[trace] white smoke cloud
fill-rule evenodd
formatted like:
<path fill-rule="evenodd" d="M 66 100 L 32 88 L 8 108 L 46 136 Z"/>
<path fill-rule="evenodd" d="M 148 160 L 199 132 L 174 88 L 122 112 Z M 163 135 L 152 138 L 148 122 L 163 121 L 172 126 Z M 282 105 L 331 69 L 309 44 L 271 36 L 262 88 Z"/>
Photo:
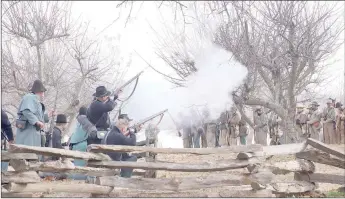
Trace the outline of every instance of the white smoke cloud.
<path fill-rule="evenodd" d="M 173 115 L 175 120 L 180 120 L 177 116 L 179 112 L 189 113 L 188 106 L 195 105 L 207 104 L 210 109 L 212 118 L 217 118 L 224 109 L 230 107 L 232 102 L 228 95 L 229 91 L 232 91 L 235 87 L 239 86 L 247 74 L 247 70 L 239 62 L 229 59 L 233 56 L 228 52 L 210 43 L 198 52 L 194 53 L 195 62 L 198 72 L 189 77 L 185 88 L 178 88 L 172 89 L 172 85 L 157 74 L 150 72 L 144 73 L 140 80 L 137 88 L 132 98 L 123 110 L 136 120 L 138 120 L 165 109 L 169 109 L 169 112 Z M 175 128 L 167 113 L 159 127 L 163 129 Z"/>

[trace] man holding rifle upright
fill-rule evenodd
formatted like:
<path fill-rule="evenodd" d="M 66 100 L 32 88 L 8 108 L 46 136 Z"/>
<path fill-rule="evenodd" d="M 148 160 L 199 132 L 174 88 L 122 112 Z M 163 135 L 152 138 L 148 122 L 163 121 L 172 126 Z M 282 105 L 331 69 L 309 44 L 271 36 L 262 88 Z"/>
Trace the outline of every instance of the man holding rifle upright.
<path fill-rule="evenodd" d="M 118 94 L 119 94 L 121 90 L 119 90 L 115 91 L 114 95 L 111 99 L 111 96 L 110 98 L 111 92 L 107 90 L 104 86 L 100 86 L 96 88 L 96 92 L 92 95 L 96 98 L 95 99 L 90 105 L 87 111 L 87 117 L 92 124 L 96 127 L 97 131 L 97 135 L 93 136 L 89 136 L 88 141 L 87 139 L 88 144 L 100 144 L 102 139 L 103 139 L 110 126 L 109 112 L 110 112 L 114 109 L 117 104 L 115 101 L 118 99 Z"/>

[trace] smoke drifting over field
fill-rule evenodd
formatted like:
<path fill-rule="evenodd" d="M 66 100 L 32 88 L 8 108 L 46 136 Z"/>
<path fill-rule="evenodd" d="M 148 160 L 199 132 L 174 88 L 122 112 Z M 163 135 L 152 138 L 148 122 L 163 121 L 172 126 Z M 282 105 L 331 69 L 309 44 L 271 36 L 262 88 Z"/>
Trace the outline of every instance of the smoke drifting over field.
<path fill-rule="evenodd" d="M 227 93 L 240 84 L 247 74 L 247 70 L 235 60 L 230 60 L 232 54 L 212 44 L 210 44 L 198 52 L 194 53 L 195 62 L 198 72 L 189 77 L 186 88 L 176 88 L 172 89 L 173 85 L 165 80 L 161 77 L 153 72 L 145 72 L 139 81 L 139 84 L 133 97 L 123 110 L 123 112 L 129 113 L 135 120 L 139 120 L 143 118 L 167 108 L 173 116 L 175 120 L 179 121 L 178 113 L 183 111 L 184 115 L 189 114 L 190 110 L 186 107 L 193 105 L 202 105 L 207 104 L 211 113 L 211 118 L 215 118 L 219 116 L 220 112 L 231 106 L 232 102 Z M 160 125 L 160 129 L 174 129 L 175 127 L 167 113 Z"/>

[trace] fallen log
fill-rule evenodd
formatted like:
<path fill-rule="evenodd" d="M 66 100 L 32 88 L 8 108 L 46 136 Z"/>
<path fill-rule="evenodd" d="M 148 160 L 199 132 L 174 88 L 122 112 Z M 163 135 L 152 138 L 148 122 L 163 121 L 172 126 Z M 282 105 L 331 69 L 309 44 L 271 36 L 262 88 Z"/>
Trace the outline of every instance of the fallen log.
<path fill-rule="evenodd" d="M 335 150 L 331 148 L 325 144 L 317 140 L 310 138 L 308 138 L 306 143 L 314 147 L 315 148 L 332 155 L 336 156 L 340 158 L 345 159 L 345 153 L 337 150 Z"/>
<path fill-rule="evenodd" d="M 2 172 L 1 175 L 1 183 L 11 183 L 9 182 L 18 183 L 36 183 L 41 182 L 41 180 L 36 171 L 28 171 L 26 172 Z"/>
<path fill-rule="evenodd" d="M 149 152 L 159 154 L 157 153 L 166 154 L 192 154 L 199 155 L 222 154 L 227 154 L 232 153 L 247 152 L 262 151 L 262 146 L 257 144 L 253 145 L 241 146 L 230 146 L 226 148 L 162 148 L 146 147 L 134 146 L 112 145 L 97 145 L 93 144 L 88 146 L 88 151 L 95 152 L 103 153 L 110 152 Z"/>
<path fill-rule="evenodd" d="M 318 163 L 332 166 L 345 169 L 345 160 L 343 160 L 336 158 L 331 157 L 331 155 L 327 153 L 315 150 L 309 150 L 311 151 L 307 151 L 301 152 L 296 154 L 296 157 L 302 159 L 307 160 Z"/>
<path fill-rule="evenodd" d="M 29 164 L 26 160 L 20 159 L 22 160 L 13 159 L 9 161 L 9 165 L 16 171 L 25 171 L 26 167 L 27 168 Z"/>
<path fill-rule="evenodd" d="M 345 177 L 342 175 L 327 174 L 321 173 L 315 173 L 309 174 L 300 172 L 296 172 L 294 176 L 295 180 L 300 181 L 316 182 L 323 183 L 327 183 L 336 184 L 345 185 Z"/>
<path fill-rule="evenodd" d="M 124 198 L 208 198 L 206 197 L 213 198 L 217 198 L 242 197 L 240 198 L 247 197 L 274 197 L 274 196 L 270 190 L 253 191 L 254 190 L 239 190 L 227 189 L 229 190 L 217 192 L 207 193 L 191 191 L 176 192 L 164 193 L 159 192 L 159 193 L 155 192 L 149 193 L 144 192 L 140 193 L 127 192 L 111 193 L 108 198 L 119 198 L 117 197 Z"/>
<path fill-rule="evenodd" d="M 121 193 L 111 194 L 110 193 L 109 198 L 207 198 L 208 196 L 208 194 L 204 193 L 191 193 L 187 192 L 175 193 L 148 193 L 142 192 L 144 193 L 125 193 L 127 194 Z M 104 198 L 103 196 L 100 197 Z"/>
<path fill-rule="evenodd" d="M 150 162 L 132 162 L 116 161 L 112 161 L 88 162 L 88 166 L 94 167 L 117 168 L 131 168 L 135 169 L 156 170 L 178 171 L 185 172 L 201 172 L 218 171 L 222 171 L 247 167 L 250 164 L 256 163 L 258 161 L 255 159 L 249 161 L 247 160 L 235 160 L 219 161 L 210 163 L 208 162 L 197 164 L 192 164 L 172 163 Z"/>
<path fill-rule="evenodd" d="M 266 165 L 266 167 L 270 169 L 273 173 L 277 175 L 281 174 L 285 174 L 284 175 L 291 172 L 306 172 L 311 173 L 315 172 L 315 166 L 311 161 L 298 159 L 296 160 L 295 160 L 284 162 L 277 162 L 271 165 Z"/>
<path fill-rule="evenodd" d="M 307 144 L 305 143 L 298 143 L 296 144 L 288 144 L 280 145 L 264 146 L 262 151 L 248 152 L 241 152 L 237 155 L 237 159 L 242 160 L 247 160 L 254 157 L 258 157 L 271 156 L 271 157 L 275 155 L 292 155 L 302 151 L 306 149 Z"/>
<path fill-rule="evenodd" d="M 13 193 L 5 192 L 1 192 L 1 198 L 33 198 L 33 197 L 37 198 L 37 195 L 33 196 L 35 195 L 32 193 Z"/>
<path fill-rule="evenodd" d="M 275 197 L 271 190 L 263 189 L 265 190 L 256 190 L 258 191 L 252 190 L 232 190 L 222 191 L 218 193 L 219 197 L 224 198 L 266 198 L 266 197 L 270 198 Z"/>
<path fill-rule="evenodd" d="M 131 155 L 136 156 L 139 160 L 139 158 L 143 158 L 147 156 L 146 152 L 141 152 L 139 153 L 131 153 Z M 149 153 L 149 157 L 151 156 L 158 155 L 154 153 Z"/>
<path fill-rule="evenodd" d="M 8 162 L 13 159 L 14 160 L 29 160 L 38 161 L 38 156 L 36 154 L 32 153 L 12 153 L 4 151 L 1 151 L 1 161 L 4 162 Z"/>
<path fill-rule="evenodd" d="M 232 175 L 214 174 L 204 177 L 195 177 L 173 178 L 158 178 L 154 179 L 150 178 L 122 178 L 117 176 L 97 177 L 96 182 L 97 185 L 108 186 L 115 186 L 119 188 L 133 189 L 138 190 L 144 190 L 175 191 L 198 190 L 205 188 L 219 187 L 228 186 L 239 186 L 248 184 L 253 181 L 257 181 L 256 177 L 248 175 Z"/>
<path fill-rule="evenodd" d="M 247 166 L 248 171 L 251 173 L 256 173 L 265 169 L 266 169 L 270 170 L 273 174 L 278 175 L 284 175 L 288 173 L 295 172 L 306 172 L 311 173 L 315 172 L 315 166 L 311 161 L 298 159 L 297 160 L 293 160 L 285 162 L 278 162 L 271 164 L 267 163 L 259 164 L 251 164 Z"/>
<path fill-rule="evenodd" d="M 304 142 L 305 143 L 289 144 L 277 145 L 267 146 L 263 147 L 263 152 L 256 152 L 255 151 L 254 156 L 261 156 L 261 154 L 264 156 L 284 155 L 293 155 L 297 153 L 305 150 L 307 146 L 308 145 Z"/>
<path fill-rule="evenodd" d="M 101 186 L 93 184 L 75 184 L 71 185 L 71 184 L 49 183 L 42 183 L 26 184 L 22 184 L 10 183 L 4 186 L 8 190 L 8 192 L 15 193 L 17 192 L 26 193 L 44 192 L 48 193 L 57 192 L 78 193 L 89 193 L 104 194 L 108 194 L 114 189 L 111 187 Z M 114 188 L 117 189 L 118 191 L 118 188 Z"/>
<path fill-rule="evenodd" d="M 272 183 L 266 188 L 272 190 L 272 193 L 277 194 L 292 194 L 303 193 L 307 192 L 312 191 L 315 189 L 315 185 L 311 183 L 303 181 L 297 181 L 293 182 L 282 182 Z"/>
<path fill-rule="evenodd" d="M 120 171 L 118 170 L 102 168 L 87 167 L 75 166 L 72 162 L 66 161 L 60 162 L 62 161 L 47 161 L 49 162 L 26 163 L 25 166 L 22 166 L 21 169 L 17 169 L 16 171 L 31 171 L 52 172 L 58 173 L 73 174 L 81 174 L 89 176 L 110 176 L 119 175 Z M 143 176 L 145 172 L 135 171 L 133 171 L 133 175 L 136 175 Z"/>
<path fill-rule="evenodd" d="M 70 150 L 53 148 L 47 147 L 38 147 L 22 145 L 11 144 L 9 148 L 9 152 L 14 153 L 34 153 L 39 155 L 52 156 L 70 158 L 80 159 L 89 160 L 100 160 L 98 161 L 107 160 L 111 160 L 111 158 L 107 155 L 103 154 L 99 154 L 88 152 L 74 151 Z"/>

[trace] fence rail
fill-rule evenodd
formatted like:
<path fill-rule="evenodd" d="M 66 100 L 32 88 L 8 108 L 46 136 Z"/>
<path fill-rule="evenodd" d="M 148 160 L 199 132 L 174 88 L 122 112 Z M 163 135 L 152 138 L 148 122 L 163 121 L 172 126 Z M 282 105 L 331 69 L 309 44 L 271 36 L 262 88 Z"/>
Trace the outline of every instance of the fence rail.
<path fill-rule="evenodd" d="M 147 147 L 141 146 L 116 146 L 90 145 L 87 152 L 80 152 L 61 149 L 34 147 L 19 145 L 11 145 L 8 152 L 2 152 L 2 161 L 8 161 L 15 171 L 2 172 L 2 197 L 33 197 L 33 193 L 61 192 L 74 193 L 88 193 L 93 196 L 134 197 L 190 197 L 189 193 L 196 197 L 269 197 L 310 192 L 315 190 L 315 182 L 329 183 L 345 185 L 344 176 L 319 173 L 315 173 L 315 162 L 345 169 L 345 153 L 332 149 L 324 144 L 309 138 L 305 143 L 263 147 L 259 145 L 239 146 L 233 146 L 225 148 L 181 149 Z M 196 164 L 168 162 L 130 162 L 112 161 L 108 155 L 102 154 L 105 152 L 129 152 L 143 154 L 147 152 L 154 154 L 189 154 L 200 155 L 237 154 L 237 158 L 232 158 Z M 144 176 L 146 171 L 138 171 L 138 169 L 146 170 L 160 170 L 186 172 L 212 172 L 204 177 L 155 178 L 119 178 L 119 168 L 134 168 L 134 175 Z M 37 172 L 52 172 L 68 174 L 82 174 L 96 177 L 95 183 L 79 184 L 75 183 L 71 184 L 46 183 L 42 182 Z M 276 155 L 296 155 L 296 161 L 270 163 L 266 160 L 270 157 Z M 208 188 L 235 186 L 227 191 L 215 192 L 210 194 L 198 193 L 197 190 Z M 62 157 L 60 161 L 46 162 L 38 162 L 38 155 Z M 237 169 L 239 168 L 247 168 L 248 172 L 224 175 L 214 172 Z M 290 182 L 280 181 L 275 175 L 294 173 L 294 180 Z M 87 167 L 76 166 L 71 162 L 71 158 L 87 160 Z"/>

